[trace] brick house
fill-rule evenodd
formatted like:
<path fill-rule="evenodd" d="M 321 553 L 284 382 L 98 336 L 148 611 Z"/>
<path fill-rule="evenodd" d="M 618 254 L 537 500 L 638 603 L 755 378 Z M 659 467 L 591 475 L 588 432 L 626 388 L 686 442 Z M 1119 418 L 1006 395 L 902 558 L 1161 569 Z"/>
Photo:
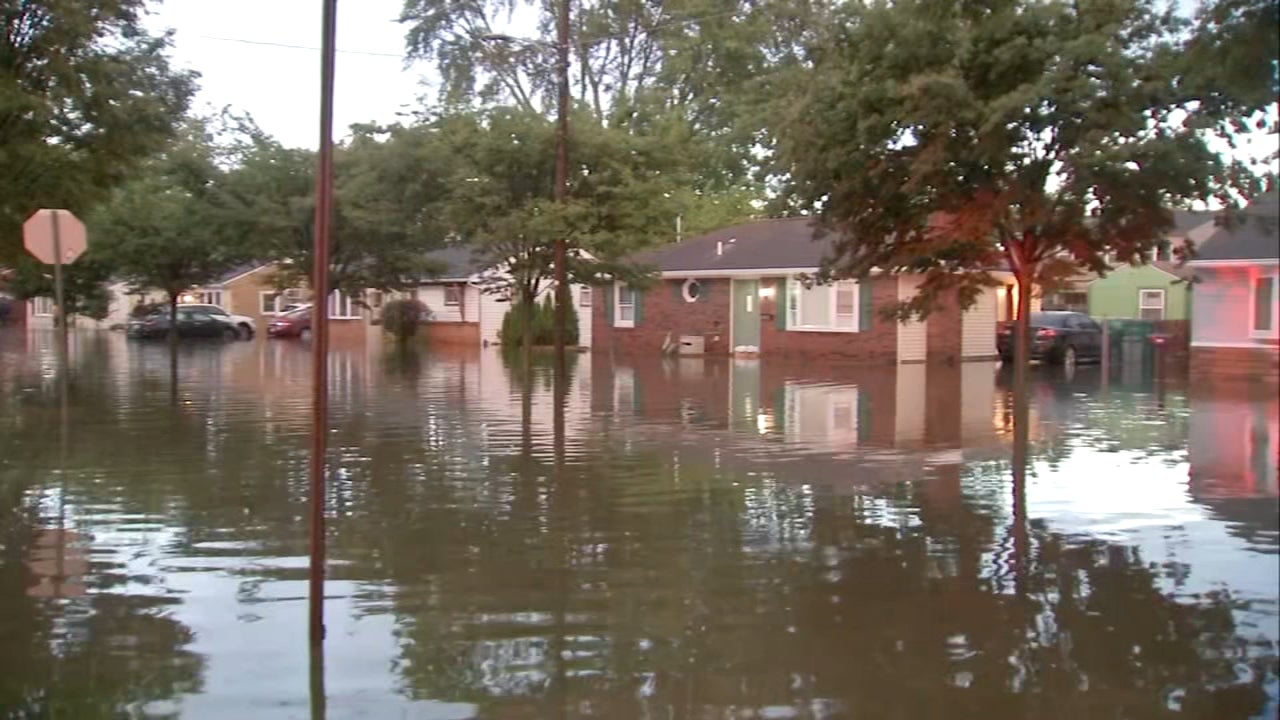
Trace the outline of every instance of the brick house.
<path fill-rule="evenodd" d="M 825 285 L 805 284 L 804 277 L 817 272 L 830 247 L 830 240 L 818 240 L 809 217 L 754 221 L 725 228 L 647 254 L 639 259 L 659 269 L 660 281 L 641 291 L 619 282 L 599 286 L 593 314 L 593 335 L 596 347 L 634 353 L 745 354 L 841 359 L 889 363 L 996 358 L 995 339 L 1002 287 L 988 290 L 971 309 L 962 313 L 953 295 L 924 322 L 913 321 L 903 324 L 883 318 L 879 310 L 916 294 L 919 276 L 875 274 L 862 281 L 847 280 Z"/>
<path fill-rule="evenodd" d="M 1189 263 L 1196 279 L 1191 294 L 1192 303 L 1190 372 L 1197 378 L 1219 380 L 1228 379 L 1261 380 L 1275 384 L 1280 378 L 1280 217 L 1280 204 L 1277 192 L 1273 191 L 1254 201 L 1228 226 L 1218 227 L 1197 249 L 1196 258 Z"/>

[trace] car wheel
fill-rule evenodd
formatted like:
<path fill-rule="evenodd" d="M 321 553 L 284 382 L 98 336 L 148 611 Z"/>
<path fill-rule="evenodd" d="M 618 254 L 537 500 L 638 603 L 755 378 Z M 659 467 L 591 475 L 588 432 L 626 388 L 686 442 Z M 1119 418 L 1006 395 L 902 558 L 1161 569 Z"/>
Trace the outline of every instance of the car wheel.
<path fill-rule="evenodd" d="M 241 339 L 250 340 L 253 338 L 254 334 L 253 328 L 242 322 L 238 327 L 238 332 Z"/>
<path fill-rule="evenodd" d="M 1074 368 L 1077 362 L 1077 352 L 1074 346 L 1068 345 L 1061 351 L 1059 363 L 1065 367 Z"/>
<path fill-rule="evenodd" d="M 240 331 L 233 327 L 228 327 L 223 332 L 224 339 L 231 341 L 239 340 L 240 335 Z"/>
<path fill-rule="evenodd" d="M 308 328 L 303 328 L 299 333 L 299 339 L 305 342 L 309 342 L 311 339 L 311 330 Z"/>

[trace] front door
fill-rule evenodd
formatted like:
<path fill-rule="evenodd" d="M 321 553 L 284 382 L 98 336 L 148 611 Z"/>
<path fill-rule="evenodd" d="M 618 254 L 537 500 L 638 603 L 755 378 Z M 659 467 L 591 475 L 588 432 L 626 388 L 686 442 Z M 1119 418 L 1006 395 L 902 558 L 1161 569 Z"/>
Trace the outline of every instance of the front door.
<path fill-rule="evenodd" d="M 746 346 L 759 350 L 761 331 L 759 309 L 759 282 L 755 280 L 732 280 L 733 309 L 732 326 L 732 350 Z"/>

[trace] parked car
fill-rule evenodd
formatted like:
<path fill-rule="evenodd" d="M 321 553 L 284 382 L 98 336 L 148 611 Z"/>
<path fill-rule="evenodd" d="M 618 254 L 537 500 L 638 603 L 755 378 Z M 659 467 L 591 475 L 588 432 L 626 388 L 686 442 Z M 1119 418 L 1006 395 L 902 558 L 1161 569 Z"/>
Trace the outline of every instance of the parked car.
<path fill-rule="evenodd" d="M 192 304 L 184 303 L 178 305 L 178 309 L 187 309 L 205 312 L 217 318 L 225 320 L 236 327 L 243 339 L 252 339 L 255 333 L 255 322 L 253 318 L 247 316 L 230 314 L 220 306 L 209 304 Z"/>
<path fill-rule="evenodd" d="M 241 337 L 241 330 L 230 321 L 201 310 L 179 307 L 177 311 L 176 325 L 178 337 L 183 339 L 196 338 L 206 338 L 235 340 Z M 132 338 L 145 339 L 163 338 L 168 336 L 170 327 L 170 315 L 166 312 L 157 312 L 140 319 L 131 320 L 127 327 L 127 335 Z"/>
<path fill-rule="evenodd" d="M 269 337 L 282 338 L 298 338 L 304 340 L 309 340 L 311 336 L 311 310 L 310 305 L 304 305 L 279 315 L 272 319 L 267 328 Z"/>
<path fill-rule="evenodd" d="M 1080 359 L 1100 359 L 1102 351 L 1102 327 L 1086 314 L 1068 311 L 1047 311 L 1032 313 L 1029 319 L 1032 333 L 1030 347 L 1031 359 L 1044 361 L 1055 364 L 1073 364 Z M 1011 362 L 1014 354 L 1014 325 L 1009 323 L 1002 326 L 997 332 L 997 350 L 1003 362 Z"/>

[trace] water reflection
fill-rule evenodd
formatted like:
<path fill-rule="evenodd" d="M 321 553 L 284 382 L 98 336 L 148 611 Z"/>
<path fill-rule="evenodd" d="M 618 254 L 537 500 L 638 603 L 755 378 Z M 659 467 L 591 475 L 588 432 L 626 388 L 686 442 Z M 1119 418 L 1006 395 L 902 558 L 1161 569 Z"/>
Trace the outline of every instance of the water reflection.
<path fill-rule="evenodd" d="M 120 713 L 193 717 L 883 717 L 1267 717 L 1277 709 L 1276 401 L 1191 394 L 1166 379 L 1103 377 L 1098 368 L 1036 373 L 1027 421 L 1026 473 L 1016 486 L 1010 461 L 1015 415 L 1006 376 L 992 365 L 818 368 L 752 360 L 576 358 L 562 384 L 545 362 L 525 373 L 495 353 L 466 351 L 400 353 L 364 342 L 337 346 L 331 359 L 333 480 L 327 507 L 330 555 L 326 656 L 309 658 L 305 643 L 307 354 L 299 344 L 266 342 L 183 349 L 173 384 L 166 350 L 99 335 L 77 337 L 71 352 L 70 441 L 61 462 L 56 444 L 57 388 L 40 335 L 0 335 L 0 648 L 0 704 L 10 716 L 112 717 Z"/>

